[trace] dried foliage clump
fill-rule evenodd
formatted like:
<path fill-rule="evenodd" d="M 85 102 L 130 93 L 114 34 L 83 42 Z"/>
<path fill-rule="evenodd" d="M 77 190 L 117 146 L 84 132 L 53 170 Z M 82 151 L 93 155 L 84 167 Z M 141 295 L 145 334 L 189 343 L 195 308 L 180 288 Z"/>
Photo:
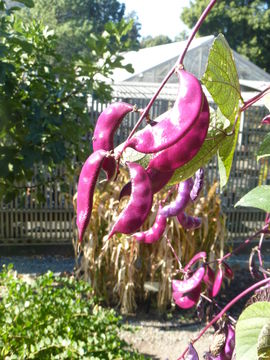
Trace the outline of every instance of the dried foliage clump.
<path fill-rule="evenodd" d="M 177 276 L 179 265 L 171 249 L 168 245 L 169 240 L 181 262 L 184 266 L 195 253 L 203 250 L 219 256 L 223 253 L 225 234 L 225 218 L 221 211 L 221 202 L 217 192 L 217 183 L 213 184 L 196 202 L 188 207 L 187 212 L 202 217 L 202 227 L 193 231 L 187 231 L 182 228 L 175 217 L 168 219 L 166 231 L 163 237 L 156 244 L 140 244 L 130 236 L 119 233 L 108 240 L 106 235 L 121 211 L 127 204 L 129 198 L 124 198 L 119 202 L 118 197 L 122 187 L 128 180 L 128 173 L 122 172 L 115 183 L 101 182 L 95 192 L 93 209 L 90 223 L 88 227 L 78 260 L 77 275 L 90 282 L 96 294 L 102 296 L 108 305 L 118 306 L 122 313 L 133 313 L 139 305 L 146 301 L 150 292 L 157 292 L 156 306 L 161 313 L 171 304 L 171 279 Z M 143 230 L 149 229 L 153 225 L 158 207 L 158 201 L 166 197 L 166 189 L 155 196 L 151 213 L 143 226 Z M 74 246 L 78 251 L 78 243 L 74 240 Z"/>

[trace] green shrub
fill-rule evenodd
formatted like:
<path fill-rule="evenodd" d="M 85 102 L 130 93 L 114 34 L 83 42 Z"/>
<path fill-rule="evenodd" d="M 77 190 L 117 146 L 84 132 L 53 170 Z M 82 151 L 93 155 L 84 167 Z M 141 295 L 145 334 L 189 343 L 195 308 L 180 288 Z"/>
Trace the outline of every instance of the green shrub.
<path fill-rule="evenodd" d="M 143 359 L 140 355 L 133 352 L 119 336 L 119 330 L 121 326 L 120 319 L 113 310 L 104 309 L 100 306 L 99 302 L 93 295 L 92 289 L 87 283 L 69 278 L 55 277 L 51 271 L 30 281 L 26 281 L 18 277 L 15 272 L 4 267 L 0 275 L 0 358 L 5 360 L 14 359 Z"/>

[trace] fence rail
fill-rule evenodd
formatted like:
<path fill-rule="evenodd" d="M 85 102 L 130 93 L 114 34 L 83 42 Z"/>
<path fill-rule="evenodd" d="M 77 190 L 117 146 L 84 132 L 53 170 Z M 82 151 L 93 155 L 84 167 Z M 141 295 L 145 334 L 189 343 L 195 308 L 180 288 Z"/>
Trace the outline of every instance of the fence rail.
<path fill-rule="evenodd" d="M 74 213 L 71 199 L 76 190 L 76 181 L 69 186 L 68 194 L 62 194 L 59 186 L 56 182 L 52 186 L 44 187 L 44 194 L 46 201 L 41 207 L 36 204 L 30 193 L 24 198 L 18 198 L 8 205 L 0 204 L 0 246 L 26 244 L 61 244 L 70 243 L 74 235 Z M 253 209 L 233 208 L 234 204 L 246 193 L 269 177 L 268 161 L 257 162 L 256 157 L 257 147 L 267 132 L 267 128 L 259 125 L 265 113 L 264 107 L 251 107 L 245 114 L 241 121 L 237 148 L 228 185 L 221 195 L 223 210 L 227 216 L 227 227 L 230 239 L 235 240 L 245 238 L 264 221 L 264 213 Z M 136 121 L 136 116 L 131 112 L 126 118 L 122 127 L 115 135 L 115 145 L 121 143 L 127 136 Z M 107 106 L 94 100 L 89 105 L 90 120 L 93 125 L 100 112 Z M 171 106 L 170 101 L 166 100 L 157 100 L 154 105 L 152 112 L 152 118 L 165 111 Z M 213 158 L 206 170 L 209 183 L 218 178 L 217 158 Z M 148 99 L 120 99 L 128 102 L 136 103 L 139 108 L 146 107 Z M 62 169 L 58 169 L 60 174 Z"/>

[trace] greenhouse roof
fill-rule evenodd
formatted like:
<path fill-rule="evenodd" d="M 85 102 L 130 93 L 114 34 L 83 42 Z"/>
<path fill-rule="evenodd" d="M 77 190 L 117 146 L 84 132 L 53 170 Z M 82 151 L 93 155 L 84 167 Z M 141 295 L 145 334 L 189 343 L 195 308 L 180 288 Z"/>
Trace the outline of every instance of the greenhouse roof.
<path fill-rule="evenodd" d="M 160 82 L 176 62 L 180 53 L 182 52 L 186 44 L 186 41 L 182 41 L 163 45 L 156 46 L 128 52 L 121 54 L 124 57 L 123 64 L 131 64 L 134 69 L 134 73 L 130 73 L 124 69 L 115 69 L 113 73 L 112 80 L 114 82 L 132 82 L 130 81 L 152 83 Z M 206 67 L 209 50 L 214 40 L 214 35 L 198 38 L 193 39 L 184 61 L 185 68 L 199 78 L 203 75 Z M 238 73 L 241 80 L 255 81 L 260 82 L 270 82 L 270 75 L 243 56 L 234 51 L 233 52 Z M 177 77 L 170 79 L 170 82 L 177 82 Z"/>

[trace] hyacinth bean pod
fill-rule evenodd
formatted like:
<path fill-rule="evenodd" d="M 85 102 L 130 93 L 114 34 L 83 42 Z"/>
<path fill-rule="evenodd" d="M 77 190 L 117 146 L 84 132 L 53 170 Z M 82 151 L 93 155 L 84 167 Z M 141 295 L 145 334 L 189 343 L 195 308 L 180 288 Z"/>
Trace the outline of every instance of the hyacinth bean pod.
<path fill-rule="evenodd" d="M 136 163 L 127 162 L 127 165 L 129 169 L 132 187 L 131 195 L 128 203 L 126 207 L 119 216 L 112 228 L 108 236 L 109 239 L 116 233 L 132 234 L 134 232 L 143 224 L 147 217 L 152 207 L 153 195 L 152 191 L 151 182 L 147 173 L 145 169 L 140 165 Z"/>
<path fill-rule="evenodd" d="M 224 347 L 224 351 L 225 359 L 229 359 L 228 360 L 232 358 L 232 356 L 235 346 L 235 331 L 231 324 L 227 324 L 227 333 L 225 345 Z"/>
<path fill-rule="evenodd" d="M 177 215 L 177 218 L 180 224 L 184 229 L 189 230 L 193 230 L 199 228 L 201 225 L 201 218 L 188 215 L 184 212 L 182 212 Z"/>
<path fill-rule="evenodd" d="M 149 168 L 154 168 L 164 172 L 165 171 L 170 171 L 175 170 L 188 162 L 197 154 L 201 147 L 204 141 L 208 131 L 210 115 L 208 101 L 204 95 L 203 107 L 202 111 L 199 116 L 194 125 L 187 133 L 184 137 L 179 140 L 173 145 L 160 152 L 153 156 L 148 165 Z"/>
<path fill-rule="evenodd" d="M 103 150 L 98 150 L 90 155 L 84 164 L 81 171 L 79 178 L 77 193 L 77 218 L 76 222 L 79 234 L 79 241 L 81 242 L 91 216 L 93 202 L 93 198 L 95 186 L 101 169 L 102 164 L 105 158 L 108 153 Z"/>
<path fill-rule="evenodd" d="M 160 191 L 169 181 L 173 175 L 174 171 L 168 172 L 161 172 L 155 169 L 146 169 L 146 171 L 148 175 L 151 182 L 153 195 L 154 194 Z M 119 201 L 122 197 L 126 196 L 129 196 L 131 193 L 131 182 L 126 183 L 121 190 L 119 197 Z"/>
<path fill-rule="evenodd" d="M 129 147 L 133 148 L 138 151 L 144 153 L 155 153 L 165 149 L 174 144 L 186 135 L 187 133 L 194 125 L 201 112 L 203 103 L 203 93 L 200 83 L 196 77 L 183 69 L 179 69 L 176 71 L 179 81 L 179 86 L 177 98 L 173 107 L 155 126 L 148 125 L 141 131 L 137 133 L 127 141 L 124 148 Z"/>
<path fill-rule="evenodd" d="M 205 272 L 205 268 L 202 266 L 194 272 L 194 274 L 188 278 L 183 280 L 172 280 L 172 286 L 173 292 L 176 292 L 184 294 L 191 291 L 197 287 L 201 282 L 204 276 Z"/>
<path fill-rule="evenodd" d="M 200 297 L 201 289 L 201 284 L 198 285 L 198 286 L 189 292 L 184 294 L 179 292 L 173 292 L 173 298 L 176 304 L 177 305 L 181 308 L 183 309 L 187 309 L 191 308 L 196 305 Z"/>
<path fill-rule="evenodd" d="M 190 342 L 188 349 L 188 351 L 185 357 L 185 360 L 199 360 L 199 357 L 197 352 L 191 343 Z"/>
<path fill-rule="evenodd" d="M 178 187 L 178 193 L 176 199 L 168 205 L 162 208 L 161 214 L 167 217 L 175 216 L 184 210 L 188 203 L 190 199 L 190 192 L 193 186 L 193 180 L 194 179 L 190 178 L 180 183 Z"/>
<path fill-rule="evenodd" d="M 215 278 L 212 290 L 212 295 L 213 297 L 217 296 L 221 288 L 222 283 L 224 274 L 222 269 L 220 265 L 219 268 Z"/>
<path fill-rule="evenodd" d="M 203 280 L 203 281 L 206 285 L 207 286 L 208 294 L 211 298 L 213 297 L 212 292 L 214 282 L 215 278 L 215 274 L 212 268 L 208 265 L 207 264 L 205 274 Z"/>
<path fill-rule="evenodd" d="M 203 187 L 204 181 L 204 170 L 205 169 L 201 168 L 196 171 L 195 176 L 194 184 L 190 194 L 190 197 L 192 201 L 195 201 L 198 197 Z"/>
<path fill-rule="evenodd" d="M 223 260 L 222 264 L 224 268 L 224 274 L 227 278 L 232 279 L 233 279 L 234 275 L 233 271 L 229 265 L 225 262 Z"/>
<path fill-rule="evenodd" d="M 140 242 L 141 242 L 149 244 L 157 242 L 162 236 L 165 230 L 167 221 L 166 217 L 162 216 L 159 211 L 163 208 L 160 205 L 159 208 L 155 221 L 153 225 L 149 230 L 141 232 L 136 233 L 133 235 L 139 243 Z"/>
<path fill-rule="evenodd" d="M 111 104 L 106 108 L 102 112 L 98 118 L 94 131 L 93 138 L 93 150 L 96 151 L 101 149 L 109 151 L 113 150 L 114 146 L 113 141 L 115 132 L 120 125 L 126 115 L 134 109 L 133 105 L 123 102 L 116 102 Z M 108 180 L 113 178 L 116 170 L 116 162 L 113 157 L 109 157 L 104 160 L 102 167 L 106 174 Z"/>
<path fill-rule="evenodd" d="M 264 124 L 270 124 L 270 114 L 266 115 L 262 120 L 261 123 Z"/>
<path fill-rule="evenodd" d="M 186 272 L 190 270 L 192 266 L 196 264 L 197 262 L 201 261 L 205 261 L 205 260 L 207 256 L 206 252 L 204 251 L 202 251 L 193 256 L 189 262 L 185 265 L 184 270 Z"/>

